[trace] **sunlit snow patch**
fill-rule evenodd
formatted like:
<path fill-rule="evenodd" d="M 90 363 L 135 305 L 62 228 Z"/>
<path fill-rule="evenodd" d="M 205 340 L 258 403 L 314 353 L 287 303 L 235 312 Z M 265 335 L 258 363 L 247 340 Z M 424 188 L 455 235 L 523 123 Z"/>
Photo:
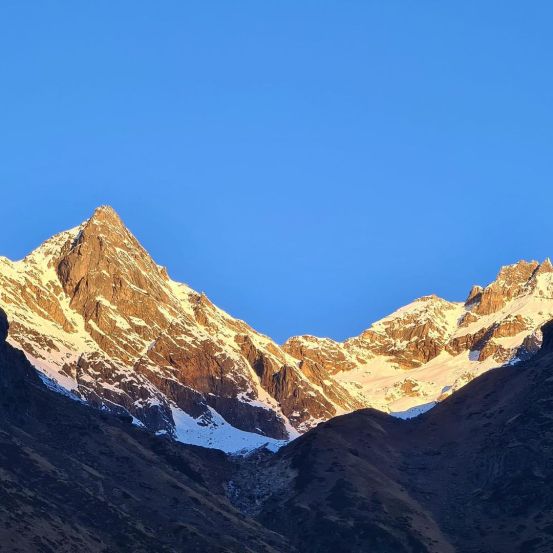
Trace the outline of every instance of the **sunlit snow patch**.
<path fill-rule="evenodd" d="M 206 425 L 198 424 L 198 421 L 177 407 L 171 406 L 172 414 L 175 424 L 176 439 L 183 443 L 212 448 L 220 449 L 228 453 L 245 453 L 263 446 L 272 451 L 276 451 L 289 442 L 285 440 L 278 440 L 254 433 L 242 431 L 234 427 L 227 422 L 215 411 L 211 408 L 212 422 Z"/>

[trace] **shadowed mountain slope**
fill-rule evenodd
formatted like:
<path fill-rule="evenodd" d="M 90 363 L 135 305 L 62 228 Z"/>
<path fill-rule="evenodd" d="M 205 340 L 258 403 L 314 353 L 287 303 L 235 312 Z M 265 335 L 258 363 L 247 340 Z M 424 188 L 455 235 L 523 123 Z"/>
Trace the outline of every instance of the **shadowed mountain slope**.
<path fill-rule="evenodd" d="M 46 388 L 22 353 L 4 342 L 7 332 L 6 315 L 0 312 L 0 551 L 29 553 L 118 552 L 251 552 L 281 553 L 292 551 L 285 539 L 266 529 L 233 508 L 225 497 L 224 490 L 231 464 L 221 451 L 182 445 L 150 434 L 113 415 L 102 413 Z"/>
<path fill-rule="evenodd" d="M 541 352 L 530 361 L 489 371 L 422 416 L 408 421 L 398 420 L 373 410 L 365 410 L 335 418 L 304 435 L 262 464 L 263 470 L 256 469 L 258 481 L 253 495 L 236 493 L 237 498 L 266 525 L 287 536 L 302 552 L 356 552 L 375 551 L 381 553 L 415 552 L 504 553 L 545 553 L 553 551 L 553 323 L 544 326 L 544 342 Z M 244 475 L 251 479 L 251 468 L 244 467 Z M 267 474 L 274 484 L 267 487 Z"/>
<path fill-rule="evenodd" d="M 334 418 L 302 436 L 275 454 L 260 450 L 243 458 L 229 457 L 219 451 L 182 445 L 132 426 L 128 416 L 103 413 L 48 389 L 23 354 L 4 341 L 8 324 L 2 314 L 0 324 L 0 551 L 43 552 L 191 552 L 410 553 L 549 553 L 553 548 L 553 324 L 544 326 L 542 350 L 531 360 L 489 371 L 417 419 L 403 420 L 369 409 Z"/>

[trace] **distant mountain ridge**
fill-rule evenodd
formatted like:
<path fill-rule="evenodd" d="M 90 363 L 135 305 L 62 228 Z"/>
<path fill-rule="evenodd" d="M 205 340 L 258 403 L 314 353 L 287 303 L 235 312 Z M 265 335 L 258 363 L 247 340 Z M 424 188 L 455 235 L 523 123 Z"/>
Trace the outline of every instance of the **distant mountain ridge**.
<path fill-rule="evenodd" d="M 541 326 L 553 318 L 553 266 L 547 258 L 543 263 L 522 261 L 501 268 L 495 281 L 485 287 L 473 286 L 465 302 L 450 302 L 433 295 L 422 297 L 372 325 L 359 336 L 340 342 L 308 336 L 291 338 L 284 345 L 284 349 L 298 358 L 321 364 L 354 396 L 371 406 L 394 413 L 414 414 L 430 407 L 480 374 L 491 368 L 525 359 L 537 352 L 541 343 Z"/>
<path fill-rule="evenodd" d="M 266 526 L 289 537 L 295 547 L 303 553 L 508 553 L 548 553 L 553 551 L 553 423 L 553 326 L 551 322 L 543 326 L 544 343 L 535 357 L 515 365 L 507 365 L 482 375 L 426 413 L 410 420 L 401 420 L 371 409 L 365 409 L 325 422 L 256 465 L 245 458 L 242 475 L 235 475 L 237 504 L 252 513 Z"/>
<path fill-rule="evenodd" d="M 214 306 L 206 296 L 170 279 L 165 269 L 156 264 L 111 208 L 103 205 L 83 224 L 52 237 L 18 263 L 0 257 L 0 301 L 11 322 L 9 342 L 24 351 L 30 361 L 39 369 L 46 383 L 96 407 L 131 416 L 154 433 L 165 433 L 181 441 L 233 451 L 255 448 L 266 443 L 273 448 L 334 416 L 369 406 L 403 415 L 425 410 L 489 368 L 528 357 L 538 350 L 541 339 L 539 327 L 553 317 L 553 268 L 550 262 L 522 262 L 502 268 L 495 282 L 484 288 L 475 286 L 464 303 L 449 302 L 433 296 L 423 297 L 376 323 L 358 336 L 342 342 L 309 336 L 293 337 L 282 346 Z"/>

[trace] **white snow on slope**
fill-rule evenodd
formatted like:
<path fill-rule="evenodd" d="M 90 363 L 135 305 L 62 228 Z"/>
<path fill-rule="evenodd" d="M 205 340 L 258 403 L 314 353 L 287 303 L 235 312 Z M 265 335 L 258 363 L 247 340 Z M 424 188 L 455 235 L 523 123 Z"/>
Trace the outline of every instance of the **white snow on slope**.
<path fill-rule="evenodd" d="M 24 351 L 28 359 L 36 367 L 47 387 L 79 400 L 79 385 L 85 390 L 93 378 L 88 374 L 80 374 L 80 383 L 63 371 L 64 365 L 74 366 L 82 354 L 105 354 L 86 329 L 83 317 L 71 308 L 68 298 L 62 290 L 55 269 L 55 260 L 66 243 L 75 242 L 84 224 L 58 234 L 45 242 L 22 260 L 15 262 L 0 257 L 0 292 L 3 306 L 13 324 L 9 339 L 12 345 Z M 270 339 L 259 334 L 213 305 L 214 322 L 218 327 L 217 333 L 209 334 L 200 326 L 193 324 L 194 310 L 193 305 L 199 295 L 186 285 L 167 279 L 161 284 L 184 315 L 191 318 L 189 328 L 191 341 L 197 343 L 212 339 L 220 344 L 223 354 L 233 359 L 248 376 L 250 387 L 237 398 L 242 402 L 279 413 L 291 438 L 296 438 L 299 434 L 282 413 L 278 404 L 262 387 L 258 377 L 242 356 L 235 338 L 238 333 L 232 326 L 241 323 L 252 340 L 260 349 L 265 349 L 269 343 L 278 348 Z M 246 449 L 255 449 L 265 444 L 274 450 L 284 443 L 253 432 L 240 431 L 228 423 L 212 409 L 212 416 L 217 425 L 206 427 L 180 410 L 177 438 L 181 441 L 236 452 Z M 97 300 L 104 310 L 104 316 L 108 317 L 138 344 L 143 355 L 154 345 L 132 334 L 132 329 L 127 320 L 119 315 L 116 308 L 104 297 L 98 295 Z M 63 317 L 73 326 L 69 332 L 40 307 L 40 300 L 30 308 L 20 293 L 26 289 L 33 290 L 39 300 L 43 297 L 58 303 Z M 95 383 L 108 392 L 126 394 L 112 383 L 100 380 Z M 121 366 L 119 370 L 127 380 L 136 378 L 131 365 Z M 169 321 L 175 316 L 160 305 L 159 309 Z M 132 318 L 132 322 L 139 326 L 147 326 L 148 322 Z M 97 332 L 102 333 L 92 320 L 87 325 Z M 288 362 L 295 363 L 291 357 Z"/>
<path fill-rule="evenodd" d="M 210 408 L 213 422 L 202 426 L 198 421 L 177 407 L 172 405 L 172 414 L 175 424 L 176 440 L 189 444 L 211 448 L 221 449 L 227 453 L 242 454 L 261 447 L 265 447 L 272 451 L 276 451 L 288 442 L 287 440 L 277 440 L 258 434 L 239 430 L 228 423 L 214 410 Z"/>
<path fill-rule="evenodd" d="M 82 317 L 72 309 L 60 286 L 53 262 L 67 241 L 75 241 L 82 229 L 83 225 L 52 237 L 21 261 L 15 262 L 0 257 L 0 294 L 9 317 L 28 332 L 10 336 L 11 343 L 25 351 L 28 357 L 43 375 L 46 383 L 54 389 L 70 392 L 78 387 L 77 381 L 60 371 L 65 364 L 74 365 L 81 354 L 104 353 L 86 329 Z M 355 368 L 339 372 L 324 380 L 326 387 L 338 382 L 362 403 L 402 417 L 416 416 L 475 377 L 499 364 L 491 357 L 479 362 L 479 352 L 464 352 L 456 356 L 444 351 L 427 363 L 412 369 L 400 368 L 389 356 L 372 354 L 358 336 L 340 344 L 328 339 L 316 339 L 321 346 L 340 350 Z M 271 340 L 215 306 L 206 307 L 207 326 L 195 325 L 195 309 L 201 296 L 186 285 L 161 277 L 162 270 L 158 265 L 159 275 L 150 275 L 165 291 L 173 303 L 159 306 L 160 313 L 171 323 L 186 319 L 188 333 L 182 337 L 183 342 L 197 345 L 209 340 L 220 349 L 215 355 L 232 359 L 238 371 L 226 377 L 235 380 L 243 379 L 247 384 L 237 397 L 239 401 L 276 412 L 284 421 L 291 438 L 299 434 L 283 414 L 277 401 L 264 390 L 257 375 L 246 360 L 237 341 L 241 335 L 247 335 L 255 347 L 266 354 L 279 366 L 285 365 L 299 369 L 299 361 L 284 351 Z M 428 338 L 443 340 L 474 334 L 508 317 L 523 316 L 535 330 L 553 317 L 553 274 L 545 272 L 532 278 L 532 287 L 491 315 L 482 316 L 465 326 L 459 326 L 460 318 L 470 310 L 462 303 L 448 302 L 434 296 L 427 296 L 399 309 L 370 328 L 378 337 L 387 337 L 387 329 L 396 325 L 411 329 L 429 323 Z M 175 430 L 178 440 L 232 452 L 256 448 L 265 443 L 274 448 L 283 442 L 234 428 L 212 409 L 214 424 L 206 426 L 174 406 Z M 124 318 L 106 298 L 98 296 L 105 316 L 126 333 L 140 355 L 146 355 L 154 344 L 134 332 L 133 327 L 148 327 L 149 322 L 135 317 Z M 50 318 L 40 302 L 47 294 L 58 299 L 60 311 L 70 324 L 70 331 Z M 524 331 L 516 335 L 494 339 L 494 343 L 511 352 L 510 362 L 516 362 L 516 350 L 529 333 Z M 347 411 L 328 397 L 323 389 L 298 369 L 297 377 L 312 390 L 307 394 L 320 393 L 334 406 L 338 415 Z M 390 340 L 390 347 L 397 352 L 407 351 L 419 340 L 419 336 Z M 37 302 L 31 310 L 12 290 L 28 290 L 35 290 Z M 120 369 L 128 380 L 135 378 L 132 363 Z M 99 381 L 107 392 L 121 392 L 114 383 Z M 305 430 L 321 421 L 312 417 L 300 429 Z M 134 262 L 125 250 L 118 251 L 127 264 Z M 87 327 L 101 335 L 101 330 L 90 320 Z M 81 383 L 93 377 L 87 374 L 81 377 Z M 145 291 L 131 285 L 136 292 Z"/>

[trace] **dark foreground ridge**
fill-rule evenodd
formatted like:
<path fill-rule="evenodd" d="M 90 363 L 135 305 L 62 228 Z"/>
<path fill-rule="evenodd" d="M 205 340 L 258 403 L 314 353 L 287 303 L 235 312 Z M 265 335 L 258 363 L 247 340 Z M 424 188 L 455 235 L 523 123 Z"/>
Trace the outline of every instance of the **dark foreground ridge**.
<path fill-rule="evenodd" d="M 221 451 L 183 445 L 158 438 L 112 415 L 102 413 L 46 388 L 22 353 L 6 343 L 7 325 L 5 314 L 0 312 L 1 343 L 0 348 L 0 552 L 40 552 L 211 552 L 285 552 L 290 550 L 285 539 L 238 512 L 226 499 L 224 488 L 231 465 Z"/>
<path fill-rule="evenodd" d="M 176 552 L 427 553 L 548 553 L 553 551 L 553 325 L 545 326 L 542 351 L 530 361 L 489 371 L 419 418 L 405 422 L 369 409 L 333 419 L 302 436 L 275 455 L 259 452 L 239 461 L 218 451 L 183 445 L 158 438 L 114 416 L 99 412 L 46 388 L 22 353 L 6 344 L 7 322 L 2 312 L 0 322 L 0 552 Z"/>
<path fill-rule="evenodd" d="M 543 326 L 544 342 L 541 352 L 528 362 L 492 370 L 468 385 L 424 415 L 409 421 L 398 420 L 373 410 L 363 410 L 331 420 L 290 444 L 269 463 L 276 472 L 294 471 L 295 477 L 279 494 L 269 495 L 259 510 L 258 519 L 274 529 L 287 535 L 301 551 L 337 553 L 372 551 L 385 552 L 544 553 L 553 551 L 553 326 L 551 322 Z"/>

